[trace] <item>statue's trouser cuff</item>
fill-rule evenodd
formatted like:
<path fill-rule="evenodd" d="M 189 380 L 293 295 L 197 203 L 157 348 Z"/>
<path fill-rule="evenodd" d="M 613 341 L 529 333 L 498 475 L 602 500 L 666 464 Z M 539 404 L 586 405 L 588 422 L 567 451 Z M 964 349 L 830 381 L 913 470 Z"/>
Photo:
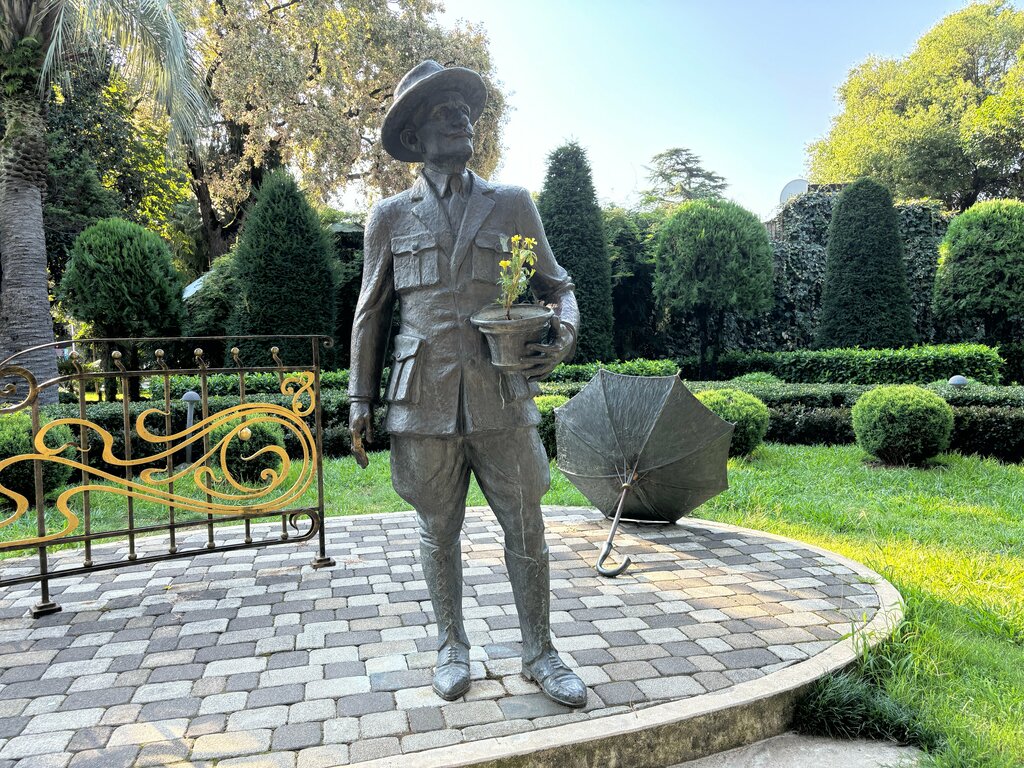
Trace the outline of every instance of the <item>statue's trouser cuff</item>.
<path fill-rule="evenodd" d="M 524 660 L 531 661 L 550 646 L 549 614 L 550 592 L 548 557 L 540 502 L 550 483 L 548 460 L 535 427 L 521 429 L 441 438 L 393 434 L 391 456 L 392 481 L 396 492 L 416 510 L 420 527 L 422 567 L 438 625 L 439 647 L 451 642 L 466 642 L 462 616 L 462 571 L 460 537 L 465 515 L 465 504 L 471 470 L 504 532 L 506 560 L 522 631 Z"/>

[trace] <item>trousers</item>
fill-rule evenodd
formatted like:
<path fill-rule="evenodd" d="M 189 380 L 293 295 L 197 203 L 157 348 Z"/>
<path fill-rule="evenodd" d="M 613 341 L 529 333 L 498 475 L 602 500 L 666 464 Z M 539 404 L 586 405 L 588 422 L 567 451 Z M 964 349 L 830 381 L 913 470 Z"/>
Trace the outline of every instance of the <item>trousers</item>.
<path fill-rule="evenodd" d="M 397 493 L 416 510 L 420 531 L 421 561 L 437 624 L 439 648 L 451 643 L 469 644 L 463 626 L 461 536 L 471 471 L 475 477 L 504 534 L 505 558 L 523 636 L 523 660 L 528 663 L 551 648 L 549 621 L 550 581 L 548 555 L 540 503 L 550 484 L 550 471 L 544 447 L 534 426 L 513 430 L 441 437 L 393 434 L 391 446 L 392 483 Z"/>

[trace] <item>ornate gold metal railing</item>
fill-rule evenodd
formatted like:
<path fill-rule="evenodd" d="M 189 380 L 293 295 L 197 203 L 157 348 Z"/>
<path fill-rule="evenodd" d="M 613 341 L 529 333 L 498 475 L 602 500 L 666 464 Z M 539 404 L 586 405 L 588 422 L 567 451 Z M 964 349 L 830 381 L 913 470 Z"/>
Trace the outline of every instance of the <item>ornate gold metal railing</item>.
<path fill-rule="evenodd" d="M 28 411 L 32 451 L 0 458 L 0 559 L 0 587 L 39 581 L 43 595 L 31 614 L 37 616 L 61 610 L 50 597 L 50 579 L 209 553 L 319 539 L 314 568 L 335 564 L 326 554 L 322 449 L 323 419 L 320 392 L 321 350 L 331 348 L 331 339 L 318 336 L 239 337 L 229 340 L 248 348 L 263 345 L 268 365 L 244 364 L 238 346 L 230 349 L 230 365 L 211 367 L 201 345 L 225 346 L 225 338 L 97 339 L 45 345 L 68 354 L 62 376 L 39 383 L 29 370 L 17 364 L 19 356 L 41 349 L 26 350 L 0 363 L 0 418 Z M 111 386 L 119 390 L 120 417 L 115 428 L 90 417 L 90 412 L 105 406 L 89 401 Z M 247 376 L 271 372 L 278 378 L 279 402 L 264 402 L 247 396 Z M 172 382 L 179 376 L 197 377 L 199 391 L 187 393 L 186 424 L 180 425 L 182 407 L 172 395 Z M 290 450 L 274 442 L 246 447 L 258 425 L 276 425 L 286 436 Z M 237 380 L 230 405 L 221 396 L 213 409 L 209 388 L 211 377 L 226 374 Z M 47 500 L 44 479 L 48 466 L 71 467 L 73 478 Z M 31 464 L 31 497 L 5 483 L 5 470 Z M 42 404 L 60 390 L 77 403 L 77 415 L 69 416 Z M 253 522 L 280 518 L 279 532 L 254 534 Z M 37 552 L 38 566 L 26 569 L 24 559 L 5 559 L 12 552 Z M 126 555 L 111 547 L 95 550 L 96 541 L 127 539 Z M 124 513 L 124 524 L 97 528 L 97 521 L 110 520 L 113 506 Z M 261 462 L 257 480 L 235 475 L 250 462 Z M 172 367 L 169 349 L 191 357 L 190 365 Z M 205 541 L 197 542 L 186 535 L 205 528 Z M 278 344 L 288 345 L 289 363 L 282 362 Z M 138 395 L 144 381 L 150 385 L 150 397 L 144 400 Z M 136 512 L 144 505 L 149 519 L 140 521 Z M 54 559 L 53 550 L 77 548 Z M 242 522 L 241 526 L 217 528 L 223 522 Z M 133 414 L 137 402 L 148 406 Z"/>

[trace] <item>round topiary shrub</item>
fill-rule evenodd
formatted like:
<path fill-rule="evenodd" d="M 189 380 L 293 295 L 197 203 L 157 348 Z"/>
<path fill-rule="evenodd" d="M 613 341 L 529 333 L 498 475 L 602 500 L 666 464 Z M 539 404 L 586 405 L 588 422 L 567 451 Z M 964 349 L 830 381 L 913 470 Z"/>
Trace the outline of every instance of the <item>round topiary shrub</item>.
<path fill-rule="evenodd" d="M 267 469 L 280 470 L 281 459 L 277 452 L 268 451 L 254 455 L 268 446 L 276 446 L 283 449 L 285 445 L 285 437 L 283 428 L 275 423 L 260 421 L 248 421 L 238 435 L 230 439 L 226 453 L 226 462 L 228 470 L 237 481 L 244 483 L 255 483 L 262 480 L 261 473 Z M 211 434 L 209 442 L 211 449 L 240 424 L 231 422 L 215 429 Z M 219 466 L 220 454 L 218 449 L 213 456 L 214 466 Z M 248 430 L 248 437 L 243 440 L 244 430 Z"/>
<path fill-rule="evenodd" d="M 729 452 L 729 456 L 746 456 L 752 453 L 763 440 L 768 429 L 770 415 L 767 406 L 758 398 L 742 391 L 731 389 L 713 389 L 700 392 L 696 396 L 699 401 L 723 419 L 735 425 Z"/>
<path fill-rule="evenodd" d="M 936 393 L 914 385 L 879 386 L 863 394 L 852 407 L 852 421 L 857 443 L 862 449 L 889 464 L 918 464 L 937 455 L 948 448 L 953 426 L 953 411 L 947 402 Z"/>
<path fill-rule="evenodd" d="M 26 412 L 0 416 L 0 461 L 19 455 L 37 453 L 32 443 L 31 420 Z M 35 502 L 34 479 L 34 465 L 32 461 L 21 461 L 12 464 L 0 471 L 0 484 L 26 497 L 31 505 Z M 48 494 L 66 485 L 74 470 L 71 466 L 45 460 L 42 465 L 44 492 Z M 47 446 L 56 448 L 64 444 L 77 445 L 77 441 L 68 425 L 60 425 L 48 431 L 45 442 Z M 70 447 L 60 455 L 70 459 L 75 458 L 75 449 Z M 0 494 L 0 505 L 12 505 L 11 499 Z M 49 419 L 44 419 L 43 424 L 49 423 Z"/>

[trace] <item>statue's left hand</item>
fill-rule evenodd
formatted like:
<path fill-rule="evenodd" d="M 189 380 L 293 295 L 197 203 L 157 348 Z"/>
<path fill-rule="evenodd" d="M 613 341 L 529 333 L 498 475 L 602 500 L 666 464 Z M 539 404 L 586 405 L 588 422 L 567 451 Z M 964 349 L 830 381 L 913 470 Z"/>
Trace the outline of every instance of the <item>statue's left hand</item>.
<path fill-rule="evenodd" d="M 573 333 L 568 327 L 560 325 L 553 341 L 548 344 L 527 344 L 526 349 L 531 354 L 521 359 L 531 364 L 529 368 L 525 369 L 522 373 L 529 380 L 538 380 L 545 377 L 571 353 L 573 342 Z"/>

